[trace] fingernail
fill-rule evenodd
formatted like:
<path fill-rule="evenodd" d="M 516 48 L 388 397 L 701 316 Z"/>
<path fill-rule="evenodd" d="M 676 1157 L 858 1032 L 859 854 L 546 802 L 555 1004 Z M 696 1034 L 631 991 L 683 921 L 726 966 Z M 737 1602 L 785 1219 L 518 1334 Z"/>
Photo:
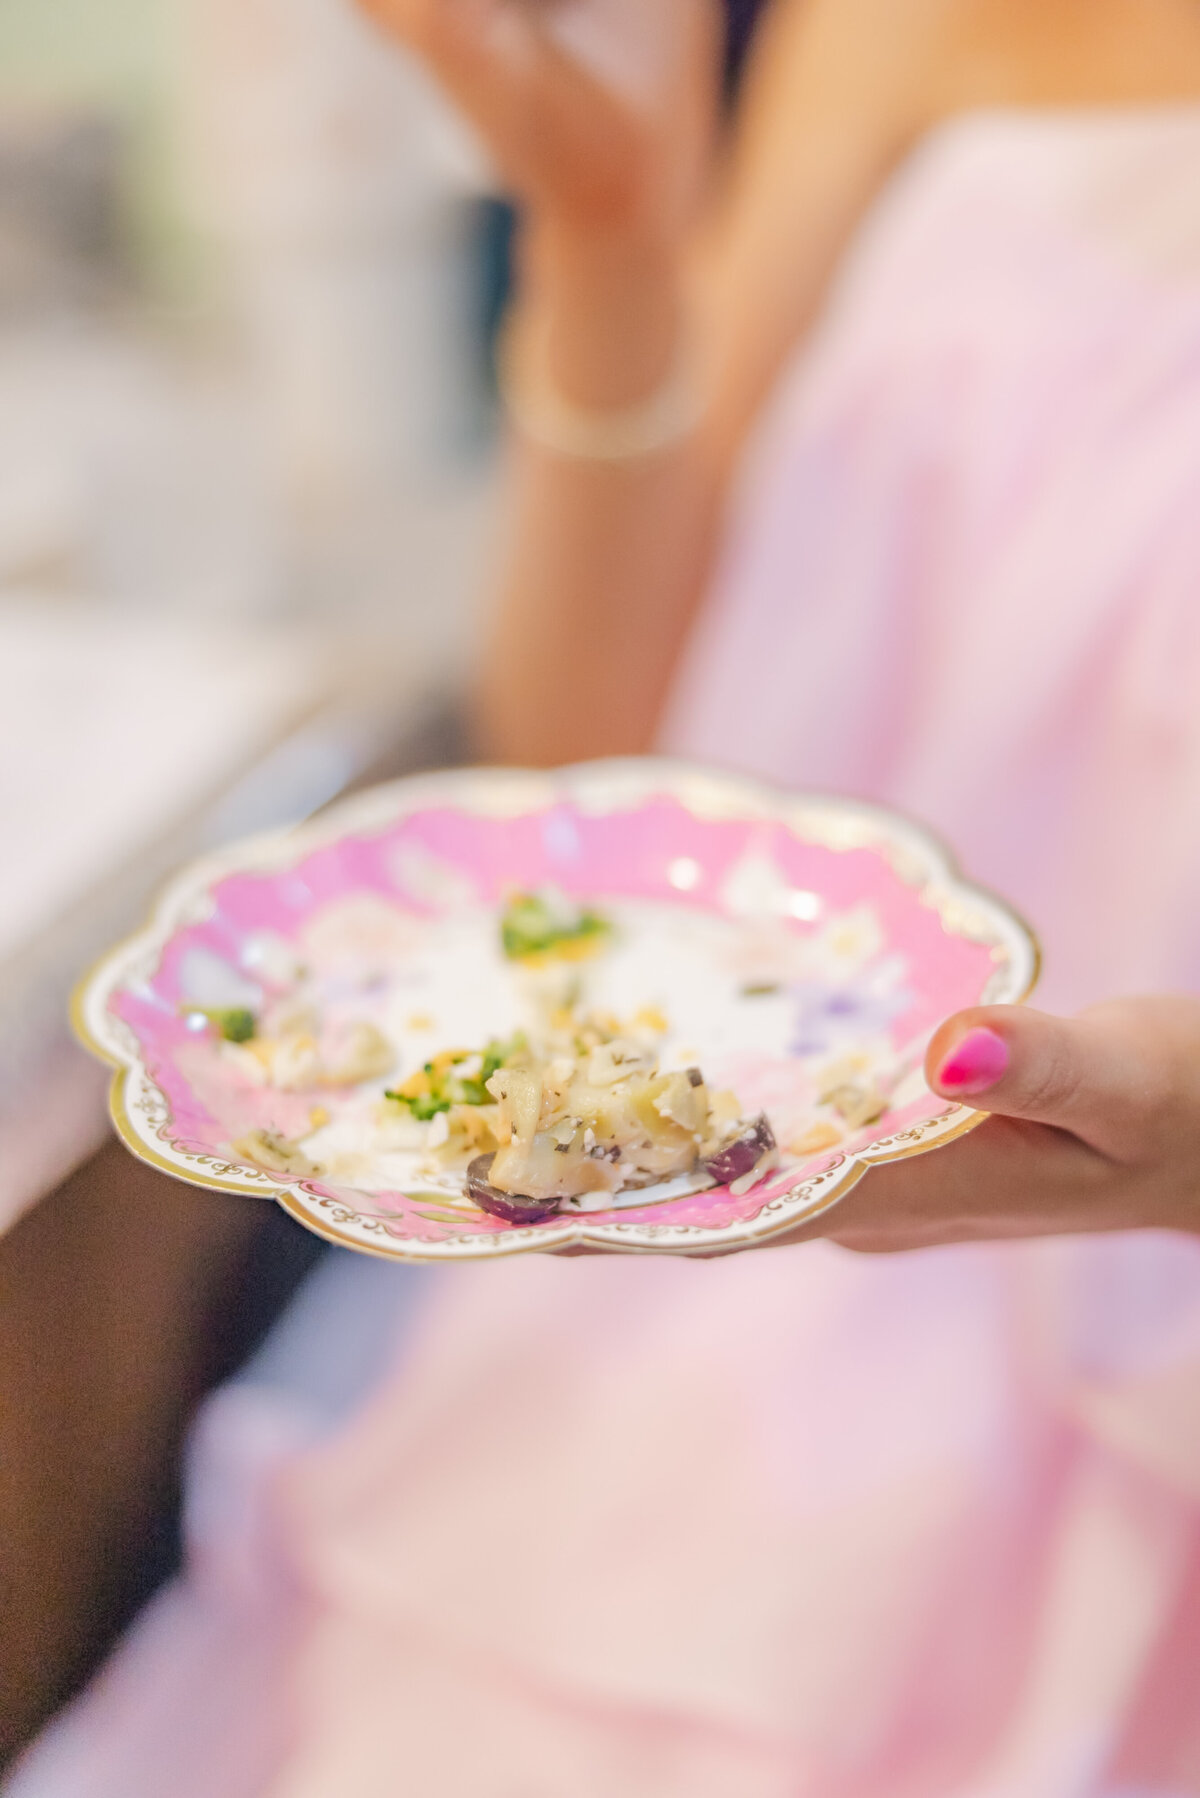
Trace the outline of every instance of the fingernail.
<path fill-rule="evenodd" d="M 981 1093 L 992 1087 L 1007 1070 L 1009 1063 L 1009 1050 L 1003 1038 L 988 1028 L 980 1027 L 972 1030 L 958 1043 L 942 1064 L 936 1075 L 936 1085 L 945 1090 L 968 1095 Z"/>

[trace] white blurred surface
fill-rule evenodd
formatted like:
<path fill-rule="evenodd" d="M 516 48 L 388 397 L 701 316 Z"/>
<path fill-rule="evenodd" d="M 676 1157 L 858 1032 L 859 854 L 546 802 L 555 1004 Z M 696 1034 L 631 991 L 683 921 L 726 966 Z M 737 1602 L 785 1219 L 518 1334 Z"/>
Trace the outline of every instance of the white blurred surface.
<path fill-rule="evenodd" d="M 275 467 L 293 512 L 304 518 L 387 512 L 386 496 L 447 472 L 466 438 L 480 429 L 477 361 L 472 352 L 468 199 L 487 185 L 483 160 L 426 74 L 347 0 L 187 0 L 188 41 L 182 108 L 196 216 L 218 256 L 259 377 Z"/>
<path fill-rule="evenodd" d="M 398 343 L 389 367 L 403 390 L 403 365 L 439 332 L 439 295 L 453 277 L 436 263 L 408 271 L 389 305 L 376 284 L 338 265 L 328 269 L 329 294 L 274 271 L 285 293 L 261 354 L 241 339 L 198 342 L 123 320 L 25 320 L 0 329 L 0 597 L 14 589 L 54 605 L 81 594 L 106 609 L 215 623 L 300 618 L 339 637 L 359 631 L 441 660 L 450 681 L 462 666 L 482 579 L 495 485 L 491 461 L 476 444 L 452 445 L 453 406 L 425 358 L 424 446 L 412 405 L 379 406 L 387 372 L 366 341 L 394 329 Z M 358 404 L 373 389 L 375 412 Z"/>
<path fill-rule="evenodd" d="M 60 609 L 11 603 L 0 607 L 0 657 L 5 697 L 0 713 L 0 850 L 6 875 L 0 883 L 0 958 L 13 952 L 43 924 L 152 837 L 200 804 L 322 698 L 329 684 L 324 660 L 314 640 L 207 627 L 180 621 L 114 617 L 81 605 Z"/>

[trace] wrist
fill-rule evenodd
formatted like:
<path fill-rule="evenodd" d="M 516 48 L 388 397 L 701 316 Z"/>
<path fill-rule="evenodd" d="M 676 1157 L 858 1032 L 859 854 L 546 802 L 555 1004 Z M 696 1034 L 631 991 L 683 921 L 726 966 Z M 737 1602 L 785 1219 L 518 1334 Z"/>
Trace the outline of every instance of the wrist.
<path fill-rule="evenodd" d="M 602 410 L 630 406 L 658 388 L 678 361 L 685 319 L 683 247 L 673 241 L 630 231 L 582 232 L 541 220 L 529 229 L 521 242 L 519 295 L 512 325 L 515 336 L 536 335 L 543 346 L 546 374 L 568 402 Z"/>

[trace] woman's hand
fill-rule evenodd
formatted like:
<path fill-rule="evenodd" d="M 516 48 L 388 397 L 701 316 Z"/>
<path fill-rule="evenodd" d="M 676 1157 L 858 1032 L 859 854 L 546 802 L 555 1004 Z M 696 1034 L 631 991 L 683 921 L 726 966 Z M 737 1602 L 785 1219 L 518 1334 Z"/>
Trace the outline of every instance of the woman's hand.
<path fill-rule="evenodd" d="M 873 1169 L 826 1217 L 788 1236 L 788 1242 L 822 1236 L 859 1251 L 886 1252 L 948 1243 L 1155 1227 L 1200 1233 L 1200 999 L 1157 997 L 1108 1002 L 1068 1021 L 1022 1008 L 983 1008 L 961 1013 L 944 1024 L 933 1039 L 926 1062 L 927 1079 L 936 1091 L 991 1113 L 983 1125 L 944 1150 Z"/>
<path fill-rule="evenodd" d="M 424 59 L 486 143 L 507 182 L 540 220 L 569 232 L 676 241 L 692 219 L 708 162 L 716 105 L 719 32 L 715 0 L 359 0 L 365 10 Z"/>

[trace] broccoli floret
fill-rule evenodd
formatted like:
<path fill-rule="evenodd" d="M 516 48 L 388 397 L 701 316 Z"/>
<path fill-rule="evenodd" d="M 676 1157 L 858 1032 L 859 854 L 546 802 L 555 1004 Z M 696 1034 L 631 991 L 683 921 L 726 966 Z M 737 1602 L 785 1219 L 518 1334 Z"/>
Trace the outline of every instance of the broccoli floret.
<path fill-rule="evenodd" d="M 523 1051 L 528 1046 L 523 1032 L 517 1032 L 509 1040 L 492 1039 L 484 1050 L 480 1072 L 472 1077 L 459 1077 L 454 1070 L 456 1065 L 470 1058 L 464 1051 L 445 1058 L 444 1066 L 430 1061 L 400 1088 L 387 1090 L 384 1097 L 406 1106 L 417 1121 L 427 1121 L 456 1104 L 480 1106 L 492 1103 L 492 1096 L 487 1090 L 487 1082 L 513 1056 Z"/>
<path fill-rule="evenodd" d="M 570 945 L 580 945 L 609 933 L 612 925 L 597 913 L 587 910 L 565 916 L 561 906 L 555 906 L 543 895 L 520 893 L 512 897 L 500 921 L 503 952 L 510 959 L 520 959 Z"/>
<path fill-rule="evenodd" d="M 253 1040 L 257 1032 L 257 1024 L 254 1014 L 246 1008 L 217 1008 L 205 1010 L 204 1014 L 217 1030 L 223 1039 L 230 1042 L 240 1044 Z"/>
<path fill-rule="evenodd" d="M 451 1099 L 428 1094 L 419 1096 L 408 1102 L 413 1115 L 419 1121 L 429 1121 L 435 1116 L 450 1109 Z"/>

